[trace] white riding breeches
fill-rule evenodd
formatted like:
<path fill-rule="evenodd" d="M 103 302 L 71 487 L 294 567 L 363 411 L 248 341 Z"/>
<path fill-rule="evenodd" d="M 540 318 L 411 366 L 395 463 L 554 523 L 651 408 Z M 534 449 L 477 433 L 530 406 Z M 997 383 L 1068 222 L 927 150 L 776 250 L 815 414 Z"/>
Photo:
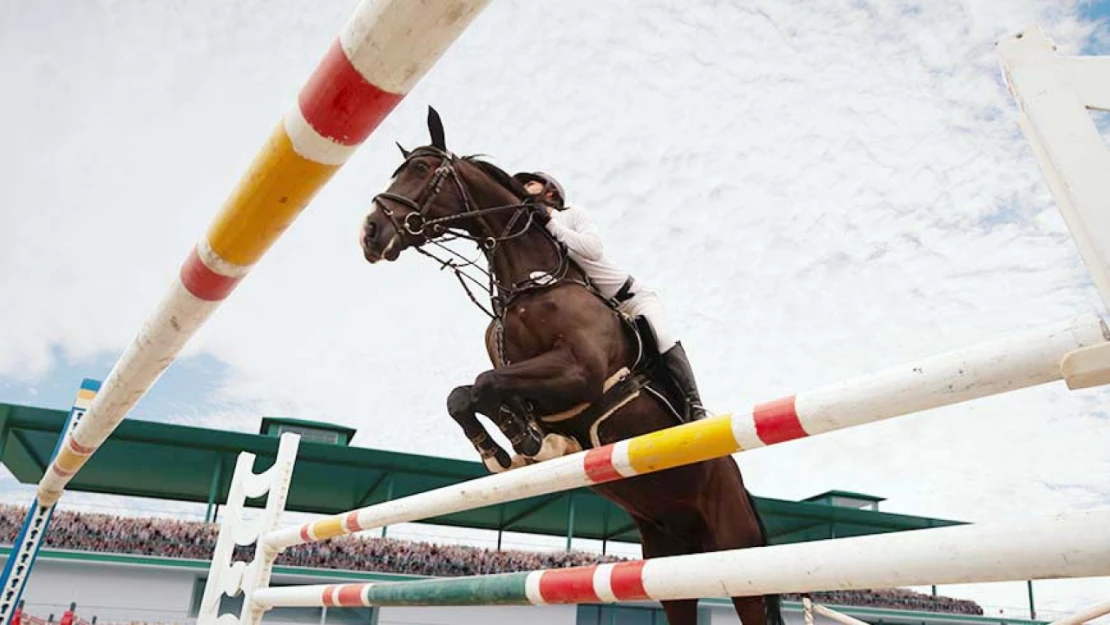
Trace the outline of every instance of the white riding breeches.
<path fill-rule="evenodd" d="M 671 335 L 665 307 L 655 291 L 645 288 L 634 288 L 633 297 L 617 305 L 620 311 L 633 318 L 642 315 L 646 318 L 654 333 L 658 344 L 658 349 L 660 354 L 666 353 L 674 346 L 677 340 Z"/>

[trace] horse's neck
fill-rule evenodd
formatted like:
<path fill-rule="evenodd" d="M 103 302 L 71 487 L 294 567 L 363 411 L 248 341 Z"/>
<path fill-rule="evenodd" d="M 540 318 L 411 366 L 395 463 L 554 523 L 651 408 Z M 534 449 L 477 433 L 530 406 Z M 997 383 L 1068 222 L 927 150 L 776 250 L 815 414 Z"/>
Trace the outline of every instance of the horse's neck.
<path fill-rule="evenodd" d="M 560 266 L 559 252 L 542 226 L 532 225 L 527 231 L 519 236 L 499 242 L 491 253 L 487 254 L 491 271 L 501 285 L 508 286 L 519 284 L 529 279 L 534 272 L 555 272 Z M 485 219 L 485 226 L 477 224 L 472 234 L 479 237 L 492 236 L 496 238 L 517 233 L 529 217 L 527 213 L 521 213 L 509 227 L 516 211 L 506 211 L 502 213 L 493 213 Z M 483 208 L 515 204 L 520 201 L 508 193 L 486 193 L 484 197 L 481 191 L 476 191 L 474 197 L 477 204 Z"/>
<path fill-rule="evenodd" d="M 527 280 L 536 272 L 547 272 L 554 273 L 559 268 L 560 260 L 556 248 L 545 235 L 541 233 L 538 226 L 533 225 L 525 235 L 500 243 L 490 255 L 491 270 L 501 284 L 506 286 L 519 284 Z"/>

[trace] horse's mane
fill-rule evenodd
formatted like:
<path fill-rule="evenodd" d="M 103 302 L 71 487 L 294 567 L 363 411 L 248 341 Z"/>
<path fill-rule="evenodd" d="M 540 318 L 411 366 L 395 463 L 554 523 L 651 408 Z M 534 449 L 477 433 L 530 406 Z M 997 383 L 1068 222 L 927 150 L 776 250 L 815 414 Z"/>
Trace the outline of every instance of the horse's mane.
<path fill-rule="evenodd" d="M 463 160 L 476 166 L 483 172 L 499 184 L 509 190 L 519 199 L 525 199 L 527 194 L 520 182 L 499 167 L 487 161 L 478 159 L 480 155 L 471 155 L 462 157 Z"/>

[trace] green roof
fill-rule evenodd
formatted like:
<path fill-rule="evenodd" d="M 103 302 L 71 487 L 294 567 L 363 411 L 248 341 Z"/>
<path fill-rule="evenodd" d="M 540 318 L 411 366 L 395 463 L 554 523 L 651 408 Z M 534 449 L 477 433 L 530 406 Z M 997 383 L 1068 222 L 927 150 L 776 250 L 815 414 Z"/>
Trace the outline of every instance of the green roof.
<path fill-rule="evenodd" d="M 804 498 L 802 501 L 807 501 L 828 500 L 837 497 L 847 498 L 873 502 L 877 503 L 887 500 L 885 498 L 872 495 L 840 490 L 830 490 L 819 494 Z"/>
<path fill-rule="evenodd" d="M 205 504 L 214 483 L 217 503 L 225 501 L 233 468 L 240 450 L 257 454 L 256 473 L 272 465 L 279 440 L 269 436 L 126 419 L 69 485 L 70 490 L 137 496 Z M 482 463 L 390 451 L 302 441 L 286 508 L 291 511 L 333 514 L 481 477 L 488 474 Z M 635 526 L 627 513 L 587 488 L 563 492 L 427 519 L 432 524 L 558 536 L 566 536 L 571 496 L 574 501 L 574 536 L 584 538 L 639 542 Z M 756 497 L 756 505 L 773 542 L 782 543 L 898 531 L 957 524 L 952 521 L 801 502 Z M 0 403 L 0 461 L 21 483 L 36 484 L 42 476 L 68 412 Z"/>

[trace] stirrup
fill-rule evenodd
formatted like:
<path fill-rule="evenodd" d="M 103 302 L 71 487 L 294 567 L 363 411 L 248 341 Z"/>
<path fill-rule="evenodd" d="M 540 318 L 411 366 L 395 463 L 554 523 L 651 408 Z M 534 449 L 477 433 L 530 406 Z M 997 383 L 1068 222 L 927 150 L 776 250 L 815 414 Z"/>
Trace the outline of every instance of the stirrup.
<path fill-rule="evenodd" d="M 711 418 L 717 416 L 717 415 L 706 408 L 700 403 L 693 403 L 687 400 L 687 407 L 689 411 L 689 421 L 692 422 Z M 699 411 L 704 415 L 700 417 L 696 416 Z"/>

